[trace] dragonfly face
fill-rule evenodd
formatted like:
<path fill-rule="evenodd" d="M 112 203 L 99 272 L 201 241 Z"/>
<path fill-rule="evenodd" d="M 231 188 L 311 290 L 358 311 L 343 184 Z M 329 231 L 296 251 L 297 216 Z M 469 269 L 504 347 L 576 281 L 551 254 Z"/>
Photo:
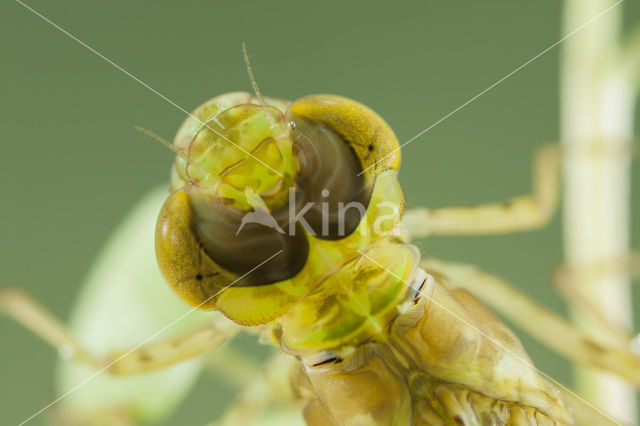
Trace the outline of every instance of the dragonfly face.
<path fill-rule="evenodd" d="M 235 321 L 245 324 L 265 323 L 281 315 L 329 274 L 353 258 L 357 250 L 369 245 L 390 230 L 400 219 L 404 199 L 395 172 L 399 164 L 398 143 L 392 130 L 377 114 L 360 104 L 342 97 L 325 95 L 311 96 L 292 102 L 269 98 L 262 106 L 257 98 L 245 93 L 231 93 L 214 98 L 197 108 L 181 127 L 174 141 L 177 154 L 172 171 L 172 191 L 159 216 L 156 234 L 156 250 L 160 267 L 171 287 L 186 302 L 204 309 L 218 309 Z"/>

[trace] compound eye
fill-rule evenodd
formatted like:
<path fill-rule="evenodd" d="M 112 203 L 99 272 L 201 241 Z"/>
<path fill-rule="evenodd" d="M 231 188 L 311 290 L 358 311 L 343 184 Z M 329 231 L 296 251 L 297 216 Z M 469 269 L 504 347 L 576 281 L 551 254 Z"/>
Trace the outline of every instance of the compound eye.
<path fill-rule="evenodd" d="M 295 126 L 291 133 L 294 141 L 294 151 L 300 163 L 300 169 L 295 183 L 308 203 L 304 218 L 317 238 L 329 240 L 339 240 L 354 232 L 365 212 L 371 195 L 371 185 L 366 184 L 360 163 L 354 150 L 344 138 L 328 126 L 293 115 L 291 119 Z"/>
<path fill-rule="evenodd" d="M 299 272 L 307 261 L 309 249 L 307 239 L 299 228 L 293 236 L 257 223 L 249 223 L 242 227 L 242 215 L 237 211 L 194 190 L 190 193 L 180 189 L 170 196 L 161 210 L 156 229 L 156 254 L 160 268 L 169 285 L 185 302 L 203 309 L 214 309 L 219 295 L 228 287 L 261 286 L 289 279 Z M 279 228 L 282 215 L 278 212 L 274 217 Z"/>
<path fill-rule="evenodd" d="M 241 277 L 233 286 L 254 286 L 265 285 L 290 279 L 302 269 L 307 260 L 309 249 L 308 241 L 300 228 L 290 232 L 288 217 L 288 206 L 285 205 L 271 212 L 259 209 L 247 212 L 226 205 L 220 199 L 195 191 L 189 195 L 194 215 L 193 232 L 201 243 L 206 254 L 221 267 Z M 276 260 L 265 262 L 278 253 Z"/>
<path fill-rule="evenodd" d="M 291 104 L 286 114 L 287 121 L 295 123 L 291 132 L 294 142 L 294 149 L 300 161 L 300 169 L 296 182 L 301 191 L 312 205 L 305 217 L 318 238 L 336 240 L 346 237 L 356 229 L 369 204 L 374 183 L 379 174 L 390 169 L 397 169 L 400 159 L 399 149 L 396 137 L 385 121 L 372 110 L 350 99 L 332 95 L 315 95 L 300 99 Z"/>

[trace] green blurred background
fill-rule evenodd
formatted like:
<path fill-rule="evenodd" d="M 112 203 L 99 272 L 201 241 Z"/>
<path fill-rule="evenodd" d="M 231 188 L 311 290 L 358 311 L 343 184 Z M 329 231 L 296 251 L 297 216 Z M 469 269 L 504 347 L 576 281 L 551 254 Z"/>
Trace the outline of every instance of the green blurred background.
<path fill-rule="evenodd" d="M 561 38 L 561 1 L 410 1 L 377 5 L 371 2 L 222 2 L 114 1 L 106 2 L 29 0 L 28 4 L 187 110 L 217 94 L 250 88 L 240 49 L 243 41 L 248 45 L 257 79 L 264 94 L 291 99 L 314 93 L 334 93 L 357 99 L 380 113 L 396 131 L 400 141 L 406 141 Z M 141 196 L 168 177 L 172 153 L 133 129 L 139 124 L 170 140 L 185 115 L 14 1 L 4 1 L 0 7 L 2 149 L 0 153 L 0 284 L 22 284 L 61 318 L 67 317 L 79 288 L 103 242 Z M 495 201 L 530 190 L 530 157 L 537 145 L 558 139 L 558 82 L 559 50 L 553 49 L 403 149 L 401 177 L 409 207 Z M 562 259 L 560 222 L 558 217 L 542 231 L 506 236 L 462 238 L 433 238 L 419 245 L 425 253 L 447 259 L 471 262 L 507 278 L 555 310 L 564 312 L 563 303 L 550 287 L 548 274 Z M 54 398 L 52 371 L 57 354 L 24 329 L 2 318 L 0 324 L 0 424 L 17 424 Z M 212 419 L 233 396 L 205 376 L 168 424 L 201 425 Z M 522 340 L 538 367 L 563 383 L 571 383 L 569 364 L 524 335 Z M 640 247 L 640 170 L 636 165 L 633 176 L 633 243 Z M 640 2 L 624 2 L 627 23 L 640 21 Z M 44 424 L 47 416 L 41 415 L 29 424 Z"/>

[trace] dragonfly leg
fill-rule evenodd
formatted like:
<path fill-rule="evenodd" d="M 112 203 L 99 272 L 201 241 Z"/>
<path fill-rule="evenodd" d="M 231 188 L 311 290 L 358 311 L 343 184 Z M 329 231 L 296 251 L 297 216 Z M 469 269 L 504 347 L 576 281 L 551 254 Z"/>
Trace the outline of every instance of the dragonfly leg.
<path fill-rule="evenodd" d="M 590 316 L 608 330 L 607 336 L 612 339 L 616 339 L 621 345 L 626 345 L 630 338 L 630 331 L 624 325 L 612 323 L 596 304 L 594 304 L 585 292 L 584 287 L 578 285 L 596 277 L 601 278 L 623 274 L 632 278 L 640 277 L 640 252 L 631 252 L 626 256 L 622 256 L 618 258 L 605 260 L 595 263 L 580 265 L 561 265 L 553 271 L 553 284 L 561 295 L 569 302 L 583 313 Z"/>
<path fill-rule="evenodd" d="M 430 235 L 456 235 L 504 233 L 534 229 L 546 225 L 556 209 L 558 194 L 558 188 L 559 162 L 560 158 L 559 149 L 556 145 L 548 145 L 538 149 L 534 158 L 533 171 L 533 194 L 512 198 L 501 203 L 493 203 L 474 206 L 447 207 L 437 208 L 419 208 L 408 210 L 403 217 L 404 230 L 409 240 Z"/>
<path fill-rule="evenodd" d="M 551 311 L 523 293 L 514 286 L 502 279 L 483 271 L 472 265 L 440 261 L 435 259 L 428 259 L 422 263 L 423 268 L 432 274 L 443 278 L 443 282 L 452 288 L 464 288 L 546 346 L 569 359 L 614 373 L 640 387 L 640 356 L 632 351 L 629 339 L 623 344 L 599 341 L 585 334 L 559 315 Z"/>
<path fill-rule="evenodd" d="M 0 289 L 0 311 L 32 331 L 59 351 L 62 356 L 69 356 L 113 375 L 131 375 L 163 368 L 195 356 L 219 346 L 239 331 L 241 327 L 220 315 L 198 327 L 163 340 L 156 341 L 125 351 L 110 353 L 103 359 L 85 348 L 77 342 L 62 322 L 25 292 L 15 288 Z"/>

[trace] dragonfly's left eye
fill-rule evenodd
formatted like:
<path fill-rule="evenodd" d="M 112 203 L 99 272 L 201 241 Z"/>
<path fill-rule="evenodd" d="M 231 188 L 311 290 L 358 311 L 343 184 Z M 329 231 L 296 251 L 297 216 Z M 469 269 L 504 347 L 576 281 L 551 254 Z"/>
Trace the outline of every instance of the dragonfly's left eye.
<path fill-rule="evenodd" d="M 348 142 L 333 129 L 321 123 L 314 122 L 294 115 L 292 119 L 295 125 L 292 135 L 294 142 L 294 150 L 300 162 L 300 170 L 296 179 L 296 183 L 306 203 L 304 218 L 317 238 L 329 240 L 337 240 L 348 236 L 356 229 L 368 205 L 372 186 L 366 184 L 361 165 L 355 152 Z"/>
<path fill-rule="evenodd" d="M 374 111 L 355 101 L 334 95 L 313 95 L 293 102 L 286 114 L 293 124 L 291 132 L 295 151 L 300 162 L 296 184 L 311 204 L 304 216 L 318 239 L 339 240 L 351 234 L 357 227 L 367 208 L 376 177 L 381 171 L 398 168 L 400 155 L 396 138 L 390 127 Z"/>

